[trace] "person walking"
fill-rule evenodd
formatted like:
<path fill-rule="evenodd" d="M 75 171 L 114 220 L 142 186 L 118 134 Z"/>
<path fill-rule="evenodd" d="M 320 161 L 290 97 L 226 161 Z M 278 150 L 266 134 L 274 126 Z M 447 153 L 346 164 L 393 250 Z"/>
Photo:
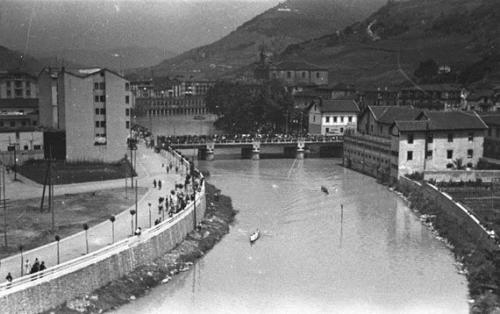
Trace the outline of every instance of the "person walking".
<path fill-rule="evenodd" d="M 158 189 L 161 190 L 162 185 L 162 181 L 160 180 L 158 180 Z"/>
<path fill-rule="evenodd" d="M 157 183 L 155 178 L 153 181 L 153 185 L 155 189 L 157 187 Z"/>
<path fill-rule="evenodd" d="M 31 265 L 29 261 L 29 259 L 26 259 L 24 267 L 25 267 L 24 275 L 25 275 L 29 274 L 31 269 Z"/>
<path fill-rule="evenodd" d="M 40 264 L 38 258 L 36 258 L 34 263 L 31 268 L 30 273 L 31 274 L 33 274 L 39 271 L 39 268 Z"/>
<path fill-rule="evenodd" d="M 13 278 L 10 272 L 9 271 L 6 277 L 6 279 L 8 283 L 7 287 L 10 287 L 11 285 L 11 281 L 12 283 Z"/>

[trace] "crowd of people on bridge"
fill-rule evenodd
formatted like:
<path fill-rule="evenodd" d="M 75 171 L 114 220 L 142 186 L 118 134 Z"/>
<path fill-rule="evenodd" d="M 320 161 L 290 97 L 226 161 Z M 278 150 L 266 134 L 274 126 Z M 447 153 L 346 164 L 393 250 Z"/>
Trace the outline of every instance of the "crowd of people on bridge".
<path fill-rule="evenodd" d="M 169 136 L 158 136 L 158 145 L 187 144 L 203 144 L 211 142 L 218 143 L 251 143 L 255 141 L 264 142 L 296 142 L 300 139 L 309 142 L 324 142 L 334 140 L 339 138 L 339 136 L 329 136 L 305 134 L 304 136 L 299 136 L 287 134 L 259 134 L 238 134 L 226 135 L 222 134 L 206 135 L 191 135 Z"/>

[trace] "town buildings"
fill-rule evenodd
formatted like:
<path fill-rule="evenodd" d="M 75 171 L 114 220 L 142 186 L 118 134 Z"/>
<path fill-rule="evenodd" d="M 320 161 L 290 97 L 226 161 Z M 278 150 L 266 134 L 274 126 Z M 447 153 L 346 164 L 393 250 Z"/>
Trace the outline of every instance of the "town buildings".
<path fill-rule="evenodd" d="M 496 164 L 500 166 L 500 112 L 493 112 L 481 114 L 481 117 L 488 126 L 489 127 L 484 141 L 484 158 L 487 162 Z"/>
<path fill-rule="evenodd" d="M 429 84 L 425 85 L 419 85 L 403 88 L 400 89 L 398 95 L 398 106 L 411 106 L 418 108 L 436 110 L 444 110 L 448 111 L 461 109 L 462 99 L 461 97 L 462 93 L 462 87 L 457 84 Z"/>
<path fill-rule="evenodd" d="M 4 71 L 0 73 L 0 160 L 3 164 L 12 165 L 22 162 L 29 159 L 38 159 L 43 158 L 43 133 L 38 130 L 39 116 L 37 92 L 36 77 L 28 73 L 13 71 Z"/>
<path fill-rule="evenodd" d="M 308 134 L 335 135 L 343 135 L 348 128 L 356 129 L 357 121 L 357 117 L 359 113 L 359 107 L 354 99 L 326 99 L 318 98 L 317 101 L 313 102 L 308 109 Z"/>
<path fill-rule="evenodd" d="M 456 111 L 452 112 L 421 110 L 410 107 L 381 107 L 369 106 L 359 117 L 357 130 L 347 132 L 344 137 L 344 162 L 347 166 L 386 180 L 398 178 L 403 175 L 428 171 L 444 170 L 465 167 L 475 167 L 483 153 L 483 142 L 487 126 L 484 122 L 476 113 Z"/>
<path fill-rule="evenodd" d="M 65 69 L 57 70 L 46 68 L 39 74 L 39 89 L 40 125 L 55 131 L 63 131 L 65 135 L 65 160 L 70 161 L 79 161 L 83 160 L 113 162 L 121 159 L 127 154 L 127 138 L 130 134 L 131 122 L 131 111 L 133 100 L 129 82 L 120 75 L 112 71 L 102 68 L 69 70 Z"/>

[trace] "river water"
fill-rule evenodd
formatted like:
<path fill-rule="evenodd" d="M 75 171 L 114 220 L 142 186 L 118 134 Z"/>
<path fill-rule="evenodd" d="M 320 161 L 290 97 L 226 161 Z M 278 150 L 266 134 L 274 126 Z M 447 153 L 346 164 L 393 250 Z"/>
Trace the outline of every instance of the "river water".
<path fill-rule="evenodd" d="M 327 159 L 263 159 L 259 161 L 237 160 L 200 161 L 198 167 L 211 171 L 210 181 L 232 198 L 234 206 L 239 212 L 229 234 L 189 270 L 174 277 L 172 281 L 154 289 L 147 295 L 119 309 L 116 313 L 403 313 L 468 313 L 467 280 L 457 273 L 451 252 L 427 230 L 399 197 L 371 178 L 338 166 L 339 160 Z M 264 235 L 251 247 L 248 237 L 258 227 Z M 328 195 L 319 190 L 322 185 L 328 188 Z M 343 203 L 343 218 L 340 208 Z"/>

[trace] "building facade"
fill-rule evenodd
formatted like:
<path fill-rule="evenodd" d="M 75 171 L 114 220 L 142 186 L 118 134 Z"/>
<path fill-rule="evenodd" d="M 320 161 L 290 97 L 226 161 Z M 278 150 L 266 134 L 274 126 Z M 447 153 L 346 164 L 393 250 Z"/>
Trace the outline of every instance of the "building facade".
<path fill-rule="evenodd" d="M 344 137 L 344 163 L 348 166 L 382 179 L 396 179 L 403 175 L 428 171 L 447 170 L 465 167 L 475 167 L 483 154 L 483 146 L 485 131 L 487 127 L 483 120 L 476 114 L 456 111 L 450 112 L 424 110 L 419 112 L 410 107 L 368 107 L 360 116 L 357 130 L 348 132 Z"/>
<path fill-rule="evenodd" d="M 107 69 L 93 69 L 67 70 L 63 68 L 59 71 L 53 71 L 49 69 L 42 71 L 39 77 L 40 99 L 40 122 L 42 126 L 53 129 L 65 131 L 66 155 L 66 161 L 79 161 L 83 160 L 113 162 L 123 159 L 127 152 L 127 139 L 130 135 L 131 121 L 131 111 L 133 100 L 129 82 L 120 75 Z"/>
<path fill-rule="evenodd" d="M 359 113 L 359 108 L 355 100 L 351 99 L 324 99 L 318 98 L 318 101 L 313 102 L 308 109 L 308 130 L 309 134 L 319 134 L 328 136 L 339 135 L 343 135 L 348 128 L 356 129 L 357 121 L 357 117 Z"/>
<path fill-rule="evenodd" d="M 462 106 L 462 86 L 455 84 L 430 84 L 426 85 L 419 85 L 400 89 L 398 97 L 398 106 L 412 106 L 416 108 L 447 111 L 456 110 L 460 110 Z"/>
<path fill-rule="evenodd" d="M 484 157 L 489 161 L 500 165 L 500 112 L 495 112 L 493 113 L 487 113 L 481 114 L 481 117 L 485 122 L 488 126 L 487 133 L 484 142 Z"/>
<path fill-rule="evenodd" d="M 282 62 L 275 65 L 270 64 L 268 68 L 268 79 L 277 79 L 283 81 L 286 85 L 293 86 L 323 85 L 328 85 L 328 69 L 324 68 L 305 62 Z"/>

